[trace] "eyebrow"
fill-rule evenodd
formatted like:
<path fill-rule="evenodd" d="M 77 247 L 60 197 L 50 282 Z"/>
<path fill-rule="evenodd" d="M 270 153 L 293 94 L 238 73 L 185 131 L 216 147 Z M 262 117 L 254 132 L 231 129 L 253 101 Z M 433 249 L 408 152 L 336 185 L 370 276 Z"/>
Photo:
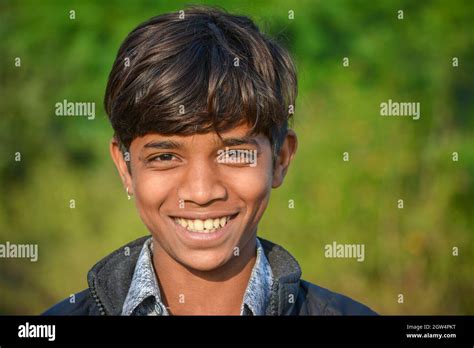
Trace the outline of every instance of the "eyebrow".
<path fill-rule="evenodd" d="M 230 147 L 244 145 L 253 145 L 260 149 L 258 142 L 252 137 L 248 136 L 240 137 L 222 138 L 222 145 L 225 146 Z M 150 148 L 155 149 L 182 149 L 183 147 L 182 143 L 170 140 L 165 140 L 161 141 L 152 141 L 144 145 L 144 149 Z"/>
<path fill-rule="evenodd" d="M 258 143 L 255 139 L 255 138 L 248 136 L 243 136 L 245 137 L 237 138 L 223 138 L 222 141 L 222 145 L 229 147 L 243 145 L 253 145 L 257 147 L 259 149 L 260 147 Z"/>
<path fill-rule="evenodd" d="M 179 149 L 183 148 L 181 143 L 170 140 L 165 140 L 163 141 L 153 141 L 148 143 L 144 145 L 144 148 L 163 149 Z"/>

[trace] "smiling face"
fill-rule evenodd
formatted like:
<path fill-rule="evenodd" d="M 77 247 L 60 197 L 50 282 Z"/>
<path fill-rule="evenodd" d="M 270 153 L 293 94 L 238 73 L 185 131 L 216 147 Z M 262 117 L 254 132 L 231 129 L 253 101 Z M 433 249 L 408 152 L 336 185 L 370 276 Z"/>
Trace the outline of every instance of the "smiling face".
<path fill-rule="evenodd" d="M 189 268 L 201 271 L 211 271 L 224 265 L 236 255 L 236 250 L 243 255 L 243 248 L 255 248 L 255 239 L 258 223 L 267 206 L 272 188 L 280 186 L 288 166 L 296 150 L 296 135 L 290 130 L 273 167 L 271 146 L 267 137 L 261 134 L 254 136 L 249 135 L 249 127 L 244 124 L 221 134 L 221 138 L 215 133 L 197 134 L 188 136 L 149 134 L 134 139 L 130 147 L 131 176 L 116 141 L 111 142 L 111 152 L 125 185 L 134 196 L 140 217 L 151 233 L 155 241 L 172 259 Z"/>

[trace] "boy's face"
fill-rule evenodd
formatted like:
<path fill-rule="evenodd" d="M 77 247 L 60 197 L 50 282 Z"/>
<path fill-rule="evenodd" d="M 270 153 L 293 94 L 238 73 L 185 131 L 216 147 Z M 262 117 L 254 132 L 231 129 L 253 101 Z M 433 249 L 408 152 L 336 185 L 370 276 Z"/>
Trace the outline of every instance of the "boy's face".
<path fill-rule="evenodd" d="M 141 218 L 162 250 L 176 261 L 192 269 L 203 271 L 210 271 L 224 265 L 232 258 L 242 254 L 245 248 L 253 248 L 258 223 L 264 212 L 269 200 L 271 189 L 280 186 L 296 150 L 296 135 L 290 129 L 273 169 L 271 145 L 267 137 L 261 134 L 256 136 L 247 136 L 250 129 L 247 125 L 241 125 L 227 132 L 221 133 L 222 141 L 216 133 L 197 134 L 189 136 L 168 136 L 157 134 L 149 134 L 134 139 L 130 147 L 131 176 L 116 141 L 111 141 L 111 154 L 126 186 L 134 197 Z M 236 152 L 229 150 L 247 150 Z"/>

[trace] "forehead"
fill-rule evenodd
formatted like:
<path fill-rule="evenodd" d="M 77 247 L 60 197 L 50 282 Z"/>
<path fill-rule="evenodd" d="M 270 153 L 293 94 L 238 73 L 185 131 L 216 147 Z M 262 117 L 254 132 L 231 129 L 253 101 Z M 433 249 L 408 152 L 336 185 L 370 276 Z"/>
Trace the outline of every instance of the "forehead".
<path fill-rule="evenodd" d="M 257 147 L 262 147 L 269 143 L 268 138 L 263 134 L 251 134 L 251 129 L 247 124 L 237 126 L 230 130 L 224 132 L 220 132 L 220 137 L 216 132 L 211 132 L 203 134 L 184 135 L 166 135 L 158 133 L 150 133 L 134 139 L 131 144 L 131 149 L 138 151 L 146 150 L 148 148 L 156 148 L 159 141 L 161 147 L 176 148 L 195 148 L 227 146 L 235 146 L 244 144 L 253 145 Z"/>

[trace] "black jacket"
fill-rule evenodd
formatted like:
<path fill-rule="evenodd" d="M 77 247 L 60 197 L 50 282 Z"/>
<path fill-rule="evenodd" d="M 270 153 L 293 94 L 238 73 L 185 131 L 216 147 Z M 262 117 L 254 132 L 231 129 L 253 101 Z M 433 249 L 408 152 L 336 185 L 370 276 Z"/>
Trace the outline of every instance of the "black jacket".
<path fill-rule="evenodd" d="M 367 307 L 351 299 L 300 279 L 301 275 L 301 270 L 297 262 L 292 255 L 280 246 L 260 238 L 266 256 L 271 267 L 274 278 L 270 303 L 267 309 L 267 315 L 374 315 L 377 314 Z M 45 312 L 44 315 L 120 315 L 130 286 L 136 263 L 144 242 L 149 236 L 134 241 L 117 250 L 97 263 L 88 273 L 88 280 L 89 288 L 76 294 L 74 304 L 68 298 L 57 304 Z"/>

